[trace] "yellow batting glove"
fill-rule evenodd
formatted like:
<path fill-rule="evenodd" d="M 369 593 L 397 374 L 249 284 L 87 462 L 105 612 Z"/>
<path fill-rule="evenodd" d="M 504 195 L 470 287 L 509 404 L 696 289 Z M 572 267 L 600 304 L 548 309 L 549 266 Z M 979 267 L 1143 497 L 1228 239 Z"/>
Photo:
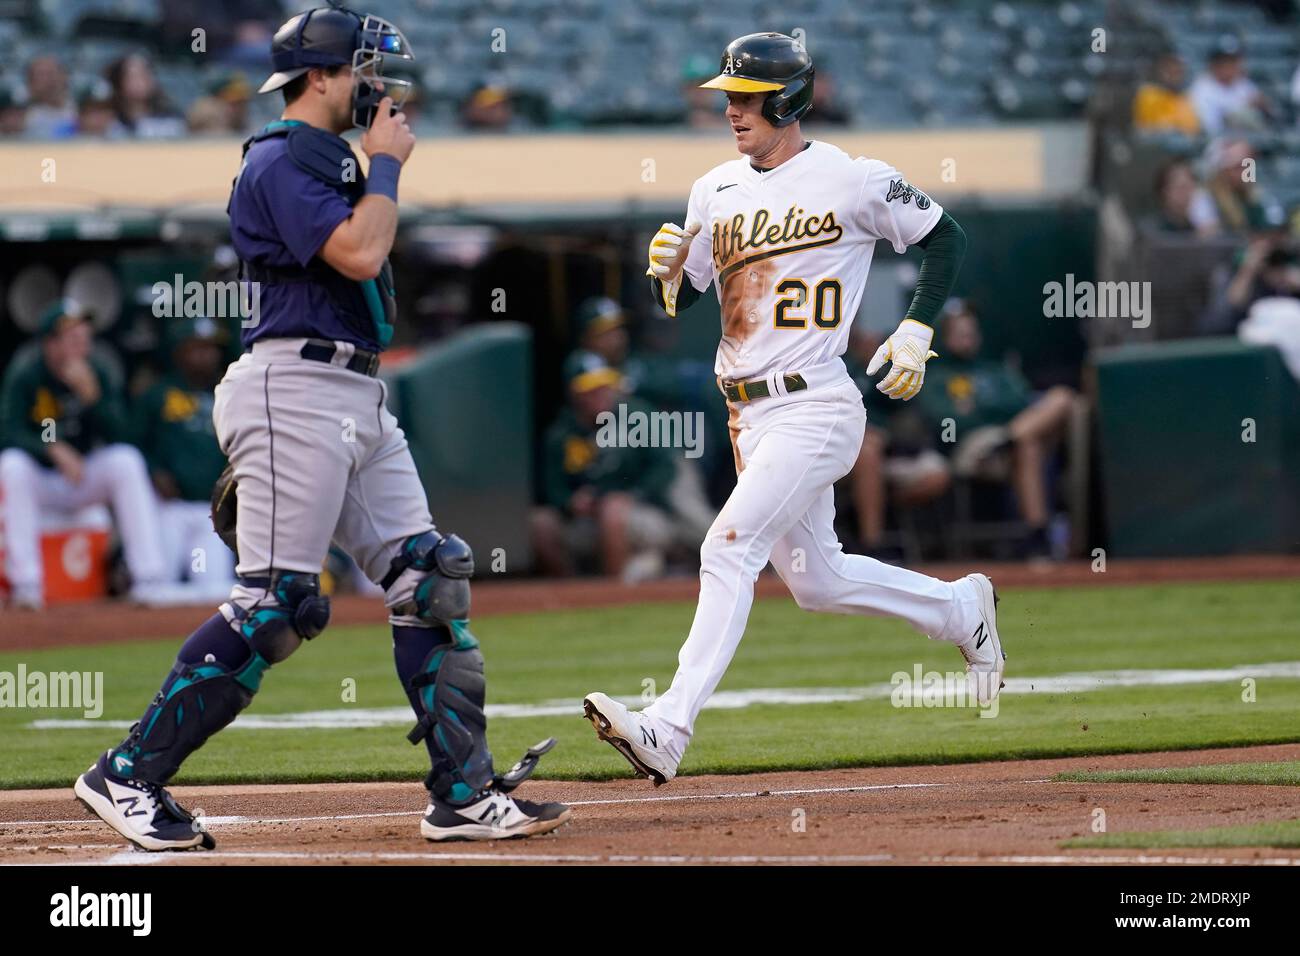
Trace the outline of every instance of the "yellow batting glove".
<path fill-rule="evenodd" d="M 691 243 L 701 228 L 701 224 L 697 223 L 689 225 L 684 229 L 672 223 L 664 223 L 653 238 L 649 248 L 649 267 L 646 275 L 660 279 L 666 283 L 676 279 L 684 267 Z"/>
<path fill-rule="evenodd" d="M 684 229 L 672 223 L 664 223 L 652 240 L 648 251 L 649 265 L 646 274 L 661 283 L 666 312 L 671 317 L 675 317 L 677 296 L 682 280 L 683 270 L 691 244 L 701 227 L 700 223 L 691 224 Z"/>
<path fill-rule="evenodd" d="M 877 386 L 877 390 L 893 399 L 909 400 L 918 394 L 922 386 L 926 361 L 937 356 L 930 348 L 933 336 L 933 328 L 913 319 L 904 319 L 898 328 L 877 350 L 866 370 L 868 375 L 873 375 L 888 361 L 893 363 L 889 373 Z"/>

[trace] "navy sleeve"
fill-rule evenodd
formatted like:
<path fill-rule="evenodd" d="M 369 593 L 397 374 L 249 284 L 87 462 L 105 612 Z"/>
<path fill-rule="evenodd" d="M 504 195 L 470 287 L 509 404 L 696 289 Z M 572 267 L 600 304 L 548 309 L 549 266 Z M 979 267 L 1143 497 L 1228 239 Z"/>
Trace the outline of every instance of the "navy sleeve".
<path fill-rule="evenodd" d="M 281 241 L 300 265 L 306 266 L 316 255 L 337 226 L 351 215 L 352 210 L 338 193 L 297 167 L 288 156 L 281 156 L 270 163 L 261 173 L 257 182 L 257 192 L 269 223 L 274 223 Z"/>

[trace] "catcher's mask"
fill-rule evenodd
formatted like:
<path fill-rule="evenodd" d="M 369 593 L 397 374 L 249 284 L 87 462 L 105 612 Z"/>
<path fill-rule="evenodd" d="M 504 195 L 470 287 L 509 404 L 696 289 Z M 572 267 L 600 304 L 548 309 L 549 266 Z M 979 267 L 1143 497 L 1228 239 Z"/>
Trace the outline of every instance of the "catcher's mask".
<path fill-rule="evenodd" d="M 410 62 L 414 59 L 409 42 L 403 33 L 390 21 L 374 15 L 364 15 L 339 7 L 318 7 L 295 16 L 280 27 L 272 38 L 271 53 L 275 72 L 260 86 L 259 93 L 275 91 L 313 67 L 350 65 L 352 81 L 352 117 L 355 128 L 369 129 L 379 102 L 385 96 L 391 97 L 395 111 L 406 102 L 413 85 L 411 80 L 384 74 L 385 63 L 388 58 Z"/>
<path fill-rule="evenodd" d="M 387 75 L 383 72 L 386 59 L 391 58 L 410 62 L 414 59 L 409 42 L 403 33 L 388 20 L 367 14 L 362 21 L 358 45 L 352 55 L 353 107 L 353 124 L 358 128 L 367 130 L 373 121 L 379 102 L 385 95 L 392 98 L 394 109 L 399 109 L 409 97 L 413 84 L 409 79 Z"/>

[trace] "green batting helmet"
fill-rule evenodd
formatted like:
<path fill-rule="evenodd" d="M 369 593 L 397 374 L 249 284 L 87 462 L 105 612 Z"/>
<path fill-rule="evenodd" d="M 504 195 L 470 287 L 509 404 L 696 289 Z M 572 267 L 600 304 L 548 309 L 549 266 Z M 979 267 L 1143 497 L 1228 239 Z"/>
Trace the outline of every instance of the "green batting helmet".
<path fill-rule="evenodd" d="M 761 114 L 775 127 L 785 127 L 795 122 L 808 112 L 812 104 L 814 70 L 811 58 L 801 42 L 787 35 L 776 33 L 757 33 L 744 36 L 732 41 L 723 54 L 718 76 L 702 84 L 702 88 L 736 92 L 767 92 Z"/>

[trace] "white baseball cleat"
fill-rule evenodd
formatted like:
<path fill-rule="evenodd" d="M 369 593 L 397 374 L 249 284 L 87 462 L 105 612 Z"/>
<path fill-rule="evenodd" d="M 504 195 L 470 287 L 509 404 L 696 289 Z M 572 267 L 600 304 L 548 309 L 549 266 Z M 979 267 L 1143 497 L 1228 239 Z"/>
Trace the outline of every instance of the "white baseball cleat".
<path fill-rule="evenodd" d="M 107 753 L 77 779 L 73 788 L 77 799 L 93 813 L 134 844 L 147 851 L 182 850 L 195 848 L 213 849 L 216 843 L 199 820 L 179 806 L 163 786 L 140 781 L 118 778 L 107 771 Z"/>
<path fill-rule="evenodd" d="M 1005 656 L 997 629 L 996 617 L 999 598 L 991 580 L 985 574 L 973 573 L 962 579 L 972 583 L 980 597 L 980 621 L 970 637 L 958 647 L 966 661 L 968 689 L 980 705 L 987 705 L 995 699 L 1004 685 Z"/>
<path fill-rule="evenodd" d="M 453 804 L 432 798 L 420 825 L 421 833 L 425 838 L 435 842 L 509 839 L 526 837 L 550 832 L 569 820 L 572 810 L 562 803 L 537 803 L 515 798 L 496 789 L 483 790 L 466 804 Z"/>
<path fill-rule="evenodd" d="M 627 759 L 639 776 L 650 778 L 657 787 L 676 777 L 677 761 L 668 754 L 662 733 L 642 713 L 630 711 L 626 706 L 600 692 L 592 692 L 583 699 L 584 714 L 596 730 L 598 738 L 608 742 Z"/>

